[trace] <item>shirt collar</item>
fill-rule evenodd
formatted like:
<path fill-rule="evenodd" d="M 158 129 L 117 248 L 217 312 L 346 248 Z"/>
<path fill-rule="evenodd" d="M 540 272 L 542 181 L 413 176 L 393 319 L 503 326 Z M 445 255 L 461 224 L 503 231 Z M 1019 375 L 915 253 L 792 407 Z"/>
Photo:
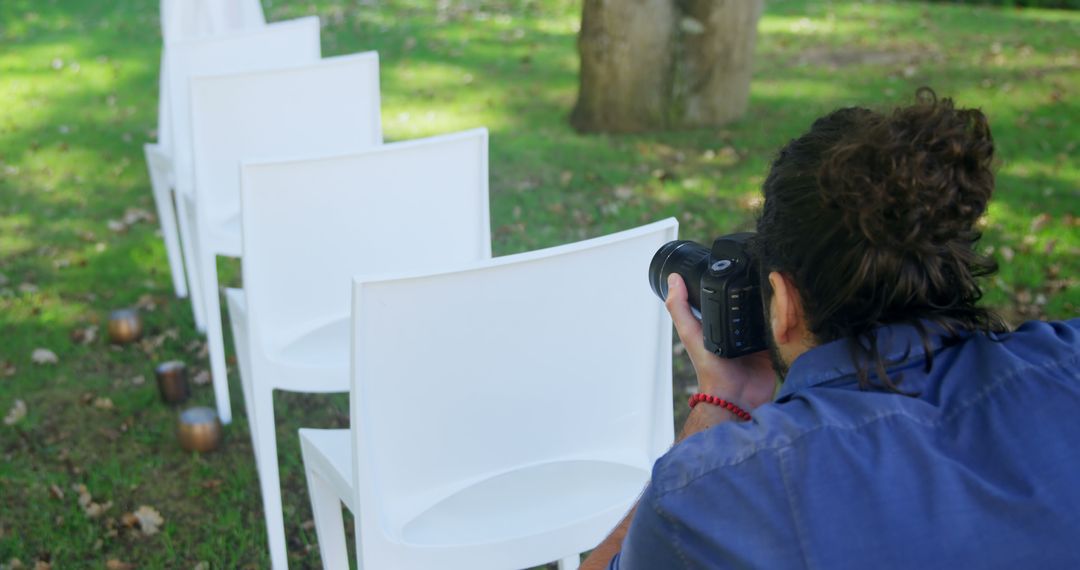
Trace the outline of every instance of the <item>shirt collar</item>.
<path fill-rule="evenodd" d="M 775 400 L 782 400 L 801 390 L 847 377 L 854 381 L 856 374 L 856 365 L 852 358 L 851 339 L 842 339 L 812 348 L 798 357 L 792 364 Z M 888 370 L 921 359 L 926 351 L 917 327 L 911 324 L 885 325 L 876 331 L 879 354 L 884 355 Z M 945 331 L 938 325 L 923 321 L 931 353 L 941 349 L 944 341 Z"/>

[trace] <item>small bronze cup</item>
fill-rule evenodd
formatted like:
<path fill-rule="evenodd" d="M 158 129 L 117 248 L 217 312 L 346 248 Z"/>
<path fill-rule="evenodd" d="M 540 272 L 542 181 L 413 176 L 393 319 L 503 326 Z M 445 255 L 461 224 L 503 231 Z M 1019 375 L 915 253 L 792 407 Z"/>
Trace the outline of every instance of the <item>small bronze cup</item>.
<path fill-rule="evenodd" d="M 142 319 L 137 309 L 129 308 L 116 310 L 110 313 L 107 328 L 110 341 L 115 344 L 125 344 L 136 341 L 141 337 L 143 329 Z"/>
<path fill-rule="evenodd" d="M 155 369 L 155 374 L 159 390 L 163 401 L 169 404 L 178 404 L 187 400 L 190 395 L 186 366 L 182 361 L 175 360 L 159 364 Z"/>
<path fill-rule="evenodd" d="M 202 407 L 195 407 L 182 411 L 179 418 L 177 434 L 181 447 L 188 451 L 195 451 L 203 453 L 217 449 L 222 437 L 222 427 L 216 412 L 212 408 Z"/>

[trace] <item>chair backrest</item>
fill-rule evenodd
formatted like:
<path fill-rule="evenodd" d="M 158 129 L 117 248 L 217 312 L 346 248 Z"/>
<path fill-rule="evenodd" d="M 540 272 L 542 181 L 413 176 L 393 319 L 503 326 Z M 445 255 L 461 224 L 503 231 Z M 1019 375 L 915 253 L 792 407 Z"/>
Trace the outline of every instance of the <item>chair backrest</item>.
<path fill-rule="evenodd" d="M 169 44 L 213 35 L 263 27 L 266 23 L 260 0 L 161 0 L 160 7 L 161 30 L 165 47 L 162 53 L 160 71 L 157 128 L 159 145 L 169 157 L 173 153 L 171 105 L 167 79 L 168 74 L 167 53 Z"/>
<path fill-rule="evenodd" d="M 626 231 L 560 247 L 497 258 L 451 272 L 400 278 L 356 277 L 353 289 L 351 424 L 356 450 L 353 470 L 364 540 L 405 540 L 391 535 L 402 525 L 446 496 L 473 483 L 534 465 L 589 458 L 634 466 L 647 472 L 653 461 L 669 447 L 673 437 L 671 394 L 671 323 L 663 305 L 651 292 L 646 276 L 651 257 L 661 245 L 676 238 L 677 221 L 670 219 Z"/>
<path fill-rule="evenodd" d="M 192 78 L 192 138 L 197 204 L 201 215 L 211 223 L 224 222 L 239 214 L 240 161 L 317 154 L 333 154 L 382 144 L 378 55 L 376 51 L 324 59 L 307 65 L 212 77 Z"/>
<path fill-rule="evenodd" d="M 265 17 L 260 0 L 161 0 L 160 5 L 161 26 L 163 39 L 167 43 L 262 26 L 265 25 Z"/>
<path fill-rule="evenodd" d="M 178 190 L 189 195 L 193 192 L 193 161 L 192 157 L 190 87 L 191 79 L 196 76 L 225 74 L 317 62 L 321 56 L 318 17 L 309 17 L 266 25 L 260 28 L 235 33 L 172 43 L 167 47 L 165 66 L 167 70 L 166 80 L 169 103 L 171 142 L 168 146 L 172 150 Z M 250 99 L 256 94 L 248 93 Z"/>
<path fill-rule="evenodd" d="M 253 345 L 258 350 L 273 350 L 296 336 L 335 319 L 347 318 L 350 312 L 351 278 L 358 273 L 412 271 L 491 258 L 488 206 L 487 130 L 478 129 L 454 134 L 388 144 L 353 153 L 296 160 L 243 163 L 242 168 L 242 273 Z"/>

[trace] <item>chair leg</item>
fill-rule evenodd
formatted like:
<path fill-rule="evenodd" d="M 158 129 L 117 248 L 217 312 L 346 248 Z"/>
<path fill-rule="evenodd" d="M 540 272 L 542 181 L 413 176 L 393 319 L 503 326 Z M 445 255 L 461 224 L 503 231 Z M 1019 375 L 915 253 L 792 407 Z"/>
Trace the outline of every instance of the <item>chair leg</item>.
<path fill-rule="evenodd" d="M 344 524 L 342 514 L 342 505 L 340 499 L 331 486 L 313 469 L 305 468 L 307 480 L 322 563 L 324 569 L 348 569 L 349 566 Z"/>
<path fill-rule="evenodd" d="M 246 327 L 246 314 L 241 309 L 239 305 L 235 305 L 233 297 L 227 293 L 226 297 L 229 314 L 230 326 L 232 331 L 237 359 L 245 410 L 247 415 L 253 447 L 256 454 L 259 452 L 254 430 L 255 422 L 254 414 L 255 410 L 252 389 L 254 380 L 250 360 L 251 356 Z"/>
<path fill-rule="evenodd" d="M 580 555 L 576 553 L 574 554 L 563 558 L 558 561 L 558 570 L 577 570 L 580 564 Z"/>
<path fill-rule="evenodd" d="M 222 325 L 216 266 L 216 258 L 212 252 L 203 252 L 199 266 L 207 329 L 207 339 L 212 379 L 219 417 L 223 424 L 231 423 L 231 409 Z"/>
<path fill-rule="evenodd" d="M 284 530 L 282 498 L 280 484 L 272 389 L 254 390 L 254 410 L 251 428 L 256 444 L 256 459 L 263 503 L 271 561 L 271 567 L 275 570 L 285 570 L 288 566 L 285 534 Z"/>
<path fill-rule="evenodd" d="M 188 280 L 188 286 L 196 327 L 199 332 L 206 333 L 206 328 L 201 276 L 198 265 L 201 253 L 195 230 L 194 213 L 189 210 L 186 200 L 177 193 L 176 208 L 181 245 L 184 253 L 185 270 Z"/>
<path fill-rule="evenodd" d="M 354 542 L 356 550 L 356 554 L 357 570 L 365 570 L 364 551 L 362 547 L 361 518 L 360 512 L 354 510 L 352 513 L 354 521 Z"/>
<path fill-rule="evenodd" d="M 178 233 L 178 225 L 167 173 L 162 170 L 161 159 L 149 156 L 156 151 L 149 144 L 144 147 L 154 200 L 161 229 L 174 290 L 177 297 L 183 298 L 188 296 L 188 291 L 185 272 L 183 266 L 183 258 Z"/>

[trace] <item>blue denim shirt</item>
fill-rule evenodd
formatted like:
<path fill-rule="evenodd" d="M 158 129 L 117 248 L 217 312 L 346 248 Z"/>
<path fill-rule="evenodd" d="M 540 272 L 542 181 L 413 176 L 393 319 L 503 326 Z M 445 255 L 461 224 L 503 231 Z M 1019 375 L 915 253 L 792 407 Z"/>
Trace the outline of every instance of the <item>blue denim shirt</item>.
<path fill-rule="evenodd" d="M 728 422 L 689 437 L 658 460 L 621 551 L 610 567 L 625 570 L 692 568 L 756 568 L 1051 569 L 1080 568 L 1080 319 L 1062 323 L 1030 322 L 998 341 L 973 333 L 954 344 L 932 337 L 933 369 L 926 374 L 924 346 L 913 326 L 882 328 L 880 347 L 893 360 L 910 350 L 907 361 L 890 369 L 890 376 L 903 371 L 902 390 L 920 392 L 917 397 L 859 389 L 847 345 L 840 342 L 819 346 L 796 359 L 776 400 L 755 410 L 752 422 Z"/>

